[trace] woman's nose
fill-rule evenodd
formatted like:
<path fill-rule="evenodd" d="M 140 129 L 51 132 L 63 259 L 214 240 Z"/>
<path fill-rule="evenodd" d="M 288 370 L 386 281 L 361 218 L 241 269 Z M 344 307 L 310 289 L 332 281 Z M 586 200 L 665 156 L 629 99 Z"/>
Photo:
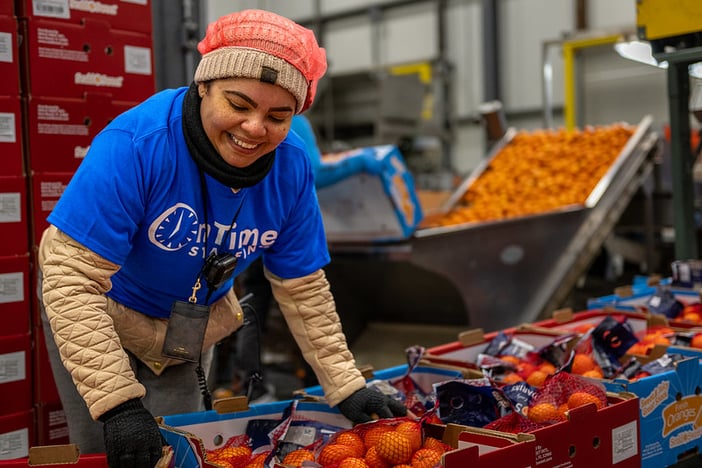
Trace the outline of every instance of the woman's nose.
<path fill-rule="evenodd" d="M 242 128 L 251 136 L 257 136 L 264 135 L 266 131 L 265 126 L 264 120 L 259 117 L 249 117 L 241 124 Z"/>

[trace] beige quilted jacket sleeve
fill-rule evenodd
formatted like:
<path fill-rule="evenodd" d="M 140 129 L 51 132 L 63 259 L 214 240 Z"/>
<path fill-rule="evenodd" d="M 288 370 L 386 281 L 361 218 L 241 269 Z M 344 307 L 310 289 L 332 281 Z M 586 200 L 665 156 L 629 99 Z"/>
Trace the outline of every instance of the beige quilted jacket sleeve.
<path fill-rule="evenodd" d="M 52 226 L 44 233 L 39 249 L 39 266 L 43 274 L 42 293 L 45 307 L 63 363 L 70 373 L 79 392 L 85 400 L 92 417 L 96 419 L 108 410 L 130 399 L 144 397 L 145 389 L 137 380 L 130 365 L 129 358 L 123 349 L 110 317 L 106 312 L 107 300 L 105 294 L 111 287 L 110 277 L 117 271 L 119 267 L 86 248 Z"/>
<path fill-rule="evenodd" d="M 356 391 L 365 386 L 365 379 L 357 368 L 352 354 L 348 347 L 332 294 L 324 272 L 321 269 L 307 276 L 293 279 L 282 279 L 265 270 L 266 276 L 271 283 L 273 294 L 292 333 L 306 360 L 310 365 L 324 391 L 326 400 L 330 406 L 335 406 Z"/>

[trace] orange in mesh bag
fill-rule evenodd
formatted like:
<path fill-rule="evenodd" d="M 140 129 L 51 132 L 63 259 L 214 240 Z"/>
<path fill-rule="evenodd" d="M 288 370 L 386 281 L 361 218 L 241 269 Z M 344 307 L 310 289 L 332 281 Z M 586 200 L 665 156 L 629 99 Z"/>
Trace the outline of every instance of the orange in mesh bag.
<path fill-rule="evenodd" d="M 384 468 L 403 464 L 420 468 L 432 468 L 440 465 L 441 456 L 451 447 L 435 439 L 423 436 L 422 421 L 405 417 L 383 419 L 357 425 L 353 428 L 336 433 L 319 451 L 316 461 L 325 468 L 339 468 L 363 466 L 362 462 L 370 468 Z"/>
<path fill-rule="evenodd" d="M 552 423 L 566 420 L 568 411 L 585 404 L 594 403 L 599 409 L 607 405 L 606 392 L 603 385 L 578 375 L 565 372 L 558 372 L 545 381 L 543 386 L 538 389 L 528 407 L 526 414 L 530 420 L 539 423 Z"/>

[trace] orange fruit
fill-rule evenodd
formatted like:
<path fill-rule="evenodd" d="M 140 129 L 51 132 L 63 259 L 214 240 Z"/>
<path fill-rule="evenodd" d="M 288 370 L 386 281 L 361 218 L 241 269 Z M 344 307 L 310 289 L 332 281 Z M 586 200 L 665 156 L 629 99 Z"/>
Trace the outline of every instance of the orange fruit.
<path fill-rule="evenodd" d="M 569 396 L 567 403 L 569 410 L 589 403 L 594 403 L 598 409 L 602 408 L 604 405 L 600 398 L 595 395 L 582 391 L 576 391 Z"/>
<path fill-rule="evenodd" d="M 527 362 L 523 362 L 519 365 L 518 370 L 519 374 L 526 379 L 527 378 L 528 378 L 530 374 L 536 370 L 537 370 L 537 368 L 534 364 Z"/>
<path fill-rule="evenodd" d="M 418 450 L 412 455 L 411 462 L 411 466 L 414 468 L 432 468 L 437 465 L 440 461 L 443 454 L 434 450 L 422 448 Z"/>
<path fill-rule="evenodd" d="M 547 374 L 547 375 L 551 375 L 555 374 L 556 370 L 556 367 L 552 364 L 548 362 L 543 362 L 538 368 L 538 370 Z"/>
<path fill-rule="evenodd" d="M 539 403 L 528 408 L 527 417 L 533 421 L 539 423 L 544 423 L 564 420 L 563 419 L 563 415 L 556 406 L 550 403 Z"/>
<path fill-rule="evenodd" d="M 640 342 L 644 344 L 655 344 L 670 345 L 670 339 L 663 335 L 662 333 L 655 332 L 653 333 L 648 333 L 643 336 Z"/>
<path fill-rule="evenodd" d="M 591 378 L 602 379 L 604 378 L 602 371 L 598 368 L 585 372 L 582 377 L 587 377 Z"/>
<path fill-rule="evenodd" d="M 369 468 L 391 468 L 391 465 L 381 458 L 377 452 L 376 447 L 370 447 L 367 451 L 365 455 L 365 460 Z"/>
<path fill-rule="evenodd" d="M 314 461 L 314 455 L 312 451 L 305 449 L 298 449 L 288 453 L 283 459 L 282 462 L 284 465 L 288 465 L 298 467 L 302 464 L 303 461 Z"/>
<path fill-rule="evenodd" d="M 682 315 L 682 319 L 687 321 L 694 322 L 698 322 L 702 321 L 702 315 L 696 312 L 687 312 Z"/>
<path fill-rule="evenodd" d="M 225 447 L 213 450 L 207 454 L 207 458 L 219 464 L 223 462 L 227 462 L 227 464 L 241 464 L 250 458 L 252 453 L 251 447 L 243 446 L 238 447 Z"/>
<path fill-rule="evenodd" d="M 501 382 L 506 385 L 509 385 L 524 381 L 524 380 L 520 375 L 515 372 L 510 372 L 502 377 Z"/>
<path fill-rule="evenodd" d="M 595 325 L 591 323 L 585 323 L 577 325 L 573 329 L 573 331 L 580 334 L 584 334 L 588 332 L 591 329 L 595 327 Z"/>
<path fill-rule="evenodd" d="M 696 348 L 702 348 L 702 333 L 698 333 L 693 336 L 693 337 L 691 341 L 691 347 Z"/>
<path fill-rule="evenodd" d="M 375 446 L 379 456 L 386 461 L 394 465 L 406 463 L 410 460 L 413 453 L 412 447 L 412 443 L 407 436 L 396 431 L 392 431 L 381 434 Z"/>
<path fill-rule="evenodd" d="M 394 429 L 387 425 L 381 423 L 373 426 L 364 434 L 363 439 L 366 450 L 375 445 L 381 435 L 387 432 L 393 431 Z"/>
<path fill-rule="evenodd" d="M 626 353 L 634 355 L 646 356 L 651 347 L 650 345 L 645 344 L 641 342 L 637 342 L 628 349 Z"/>
<path fill-rule="evenodd" d="M 356 457 L 362 457 L 366 451 L 363 440 L 360 435 L 354 432 L 348 431 L 344 431 L 339 433 L 338 432 L 334 439 L 334 443 L 339 444 L 346 445 L 352 447 L 354 451 Z"/>
<path fill-rule="evenodd" d="M 594 369 L 598 367 L 598 366 L 592 357 L 587 354 L 583 353 L 576 353 L 573 359 L 571 371 L 574 374 L 582 375 L 586 372 Z"/>
<path fill-rule="evenodd" d="M 270 451 L 265 451 L 255 455 L 251 461 L 244 467 L 246 468 L 264 468 L 264 463 L 266 459 L 270 454 Z"/>
<path fill-rule="evenodd" d="M 421 423 L 413 421 L 406 421 L 402 422 L 396 426 L 395 431 L 400 433 L 406 436 L 410 440 L 412 449 L 414 451 L 418 450 L 422 445 L 422 432 Z"/>
<path fill-rule="evenodd" d="M 422 446 L 422 448 L 432 449 L 441 453 L 445 453 L 449 446 L 441 441 L 433 437 L 426 437 Z"/>
<path fill-rule="evenodd" d="M 569 409 L 569 408 L 566 402 L 558 406 L 558 411 L 560 415 L 561 415 L 563 420 L 567 420 L 567 412 Z"/>
<path fill-rule="evenodd" d="M 516 367 L 520 364 L 521 360 L 517 357 L 512 355 L 503 355 L 505 356 L 500 356 L 500 359 L 505 362 L 513 365 Z"/>
<path fill-rule="evenodd" d="M 346 458 L 352 457 L 356 457 L 357 453 L 354 447 L 347 445 L 332 443 L 330 443 L 323 448 L 320 453 L 317 461 L 323 465 L 332 465 L 337 464 Z"/>
<path fill-rule="evenodd" d="M 338 468 L 369 468 L 369 466 L 363 458 L 354 457 L 350 457 L 343 460 L 338 466 Z"/>
<path fill-rule="evenodd" d="M 527 377 L 526 382 L 530 385 L 535 387 L 539 387 L 543 385 L 548 375 L 544 372 L 540 370 L 535 370 Z"/>

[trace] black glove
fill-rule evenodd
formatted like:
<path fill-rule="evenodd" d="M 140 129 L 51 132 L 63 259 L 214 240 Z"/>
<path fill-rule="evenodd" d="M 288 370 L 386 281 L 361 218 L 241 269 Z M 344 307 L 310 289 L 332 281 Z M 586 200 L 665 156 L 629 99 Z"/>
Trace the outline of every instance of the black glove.
<path fill-rule="evenodd" d="M 161 457 L 164 441 L 157 423 L 149 411 L 145 409 L 140 399 L 132 399 L 121 404 L 102 415 L 99 419 L 103 424 L 104 439 L 108 464 L 110 468 L 153 468 Z"/>
<path fill-rule="evenodd" d="M 405 406 L 400 402 L 378 391 L 368 388 L 362 388 L 354 393 L 338 404 L 339 409 L 343 415 L 356 424 L 371 421 L 374 414 L 381 418 L 388 418 L 406 416 L 407 410 Z"/>

